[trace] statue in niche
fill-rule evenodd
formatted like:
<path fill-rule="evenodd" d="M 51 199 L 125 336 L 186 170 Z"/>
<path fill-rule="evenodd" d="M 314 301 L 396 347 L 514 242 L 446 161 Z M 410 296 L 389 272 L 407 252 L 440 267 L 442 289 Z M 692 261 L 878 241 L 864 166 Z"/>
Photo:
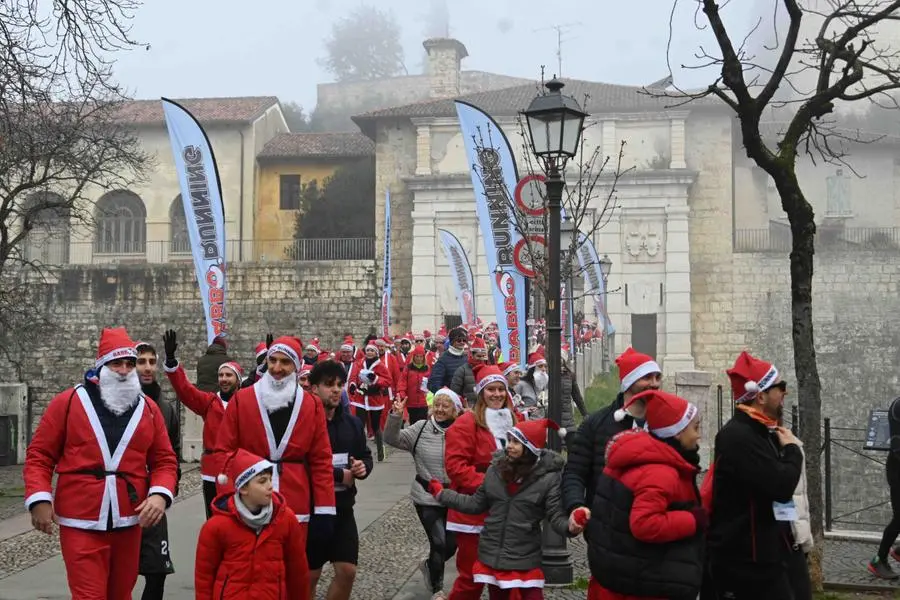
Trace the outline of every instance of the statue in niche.
<path fill-rule="evenodd" d="M 826 178 L 826 188 L 827 192 L 826 203 L 826 216 L 848 216 L 852 215 L 851 208 L 850 177 L 845 175 L 842 168 L 837 168 L 835 174 Z"/>

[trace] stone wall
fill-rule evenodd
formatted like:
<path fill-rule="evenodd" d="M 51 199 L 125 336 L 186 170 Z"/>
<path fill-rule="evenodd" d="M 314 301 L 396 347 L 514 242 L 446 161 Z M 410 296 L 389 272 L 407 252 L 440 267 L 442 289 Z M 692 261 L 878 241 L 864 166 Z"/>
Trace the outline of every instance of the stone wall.
<path fill-rule="evenodd" d="M 834 515 L 840 515 L 888 500 L 884 475 L 885 453 L 863 451 L 864 430 L 870 409 L 887 407 L 892 399 L 900 395 L 900 303 L 900 256 L 895 252 L 864 252 L 842 253 L 820 252 L 816 259 L 813 292 L 813 308 L 817 357 L 822 386 L 823 417 L 830 417 L 836 443 L 832 444 Z M 714 384 L 724 384 L 725 406 L 728 411 L 730 394 L 724 372 L 743 348 L 776 364 L 789 384 L 788 405 L 798 402 L 791 336 L 789 265 L 788 256 L 771 254 L 734 254 L 730 260 L 706 275 L 711 284 L 718 280 L 727 300 L 694 305 L 695 319 L 704 327 L 695 327 L 694 347 L 699 368 L 712 372 Z M 839 524 L 843 528 L 862 528 L 867 523 L 885 524 L 888 512 L 869 509 Z M 716 418 L 707 411 L 707 430 L 714 434 Z M 722 279 L 727 275 L 732 279 L 726 284 Z"/>
<path fill-rule="evenodd" d="M 0 371 L 0 381 L 10 382 L 20 378 L 31 387 L 33 423 L 37 422 L 51 396 L 78 382 L 95 358 L 100 330 L 106 326 L 126 326 L 133 339 L 151 341 L 162 354 L 161 337 L 167 327 L 178 331 L 179 353 L 193 379 L 197 360 L 206 348 L 206 331 L 193 265 L 123 266 L 117 267 L 71 267 L 60 271 L 58 281 L 45 289 L 47 309 L 58 322 L 53 335 L 43 340 L 34 340 L 27 355 L 20 357 L 20 375 L 10 364 Z M 372 261 L 343 261 L 254 264 L 237 264 L 229 268 L 229 294 L 226 305 L 230 329 L 230 353 L 248 370 L 254 363 L 254 348 L 268 333 L 300 335 L 304 341 L 317 335 L 325 347 L 336 347 L 347 331 L 361 340 L 377 322 L 377 307 L 380 284 Z"/>

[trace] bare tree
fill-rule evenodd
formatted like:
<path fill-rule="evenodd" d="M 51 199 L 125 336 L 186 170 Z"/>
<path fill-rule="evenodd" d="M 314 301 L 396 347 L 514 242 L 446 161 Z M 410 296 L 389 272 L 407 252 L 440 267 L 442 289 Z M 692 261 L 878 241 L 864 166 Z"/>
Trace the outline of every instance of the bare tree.
<path fill-rule="evenodd" d="M 122 114 L 123 92 L 110 76 L 112 52 L 138 46 L 129 36 L 128 22 L 139 3 L 133 0 L 75 0 L 47 3 L 36 0 L 14 0 L 0 3 L 0 197 L 0 354 L 15 362 L 22 341 L 30 339 L 48 324 L 47 310 L 41 303 L 41 283 L 53 270 L 35 249 L 50 244 L 66 245 L 53 235 L 66 236 L 75 226 L 85 231 L 92 223 L 92 203 L 98 191 L 127 187 L 141 176 L 148 161 Z"/>
<path fill-rule="evenodd" d="M 820 458 L 821 389 L 814 344 L 812 313 L 812 284 L 816 227 L 813 208 L 805 197 L 796 173 L 797 158 L 803 151 L 816 160 L 845 163 L 845 142 L 868 141 L 862 137 L 836 128 L 837 120 L 829 117 L 841 102 L 868 101 L 897 108 L 892 92 L 900 87 L 900 53 L 876 39 L 876 28 L 883 23 L 900 20 L 900 0 L 822 0 L 816 3 L 797 0 L 773 0 L 776 62 L 769 68 L 746 50 L 749 34 L 741 39 L 731 35 L 720 12 L 727 4 L 712 0 L 695 0 L 697 15 L 702 11 L 718 45 L 715 55 L 702 48 L 697 56 L 704 62 L 693 68 L 714 67 L 720 71 L 719 77 L 706 88 L 696 92 L 678 90 L 670 95 L 680 103 L 713 95 L 732 109 L 740 123 L 741 139 L 747 155 L 772 178 L 789 221 L 792 236 L 790 262 L 793 349 L 797 376 L 802 440 L 808 450 L 806 454 L 812 530 L 817 541 L 812 573 L 814 581 L 821 583 L 821 554 L 823 546 L 823 509 Z M 761 132 L 761 125 L 773 110 L 784 118 L 784 125 L 773 145 Z M 801 22 L 805 16 L 822 20 L 814 39 L 801 39 Z M 812 79 L 808 90 L 803 87 L 801 73 Z M 764 22 L 761 18 L 749 33 L 753 34 Z"/>

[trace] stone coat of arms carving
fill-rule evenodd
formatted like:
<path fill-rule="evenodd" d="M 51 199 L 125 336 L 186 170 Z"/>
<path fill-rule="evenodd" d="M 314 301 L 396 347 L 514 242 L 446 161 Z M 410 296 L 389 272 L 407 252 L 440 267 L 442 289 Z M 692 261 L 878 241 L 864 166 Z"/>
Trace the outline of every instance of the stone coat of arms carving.
<path fill-rule="evenodd" d="M 624 254 L 626 262 L 637 263 L 647 263 L 664 262 L 665 254 L 664 225 L 656 221 L 633 220 L 625 222 L 623 228 Z"/>

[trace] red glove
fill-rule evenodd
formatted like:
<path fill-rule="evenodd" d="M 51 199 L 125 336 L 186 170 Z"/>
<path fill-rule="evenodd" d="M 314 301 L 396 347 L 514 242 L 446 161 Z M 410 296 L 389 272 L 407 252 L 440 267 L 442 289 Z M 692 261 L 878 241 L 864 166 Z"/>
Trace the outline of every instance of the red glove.
<path fill-rule="evenodd" d="M 580 527 L 585 527 L 588 521 L 588 510 L 584 507 L 578 507 L 573 513 L 573 517 L 576 524 Z"/>
<path fill-rule="evenodd" d="M 431 479 L 429 483 L 427 490 L 432 496 L 436 498 L 440 494 L 443 489 L 443 486 L 441 482 L 435 479 Z"/>

